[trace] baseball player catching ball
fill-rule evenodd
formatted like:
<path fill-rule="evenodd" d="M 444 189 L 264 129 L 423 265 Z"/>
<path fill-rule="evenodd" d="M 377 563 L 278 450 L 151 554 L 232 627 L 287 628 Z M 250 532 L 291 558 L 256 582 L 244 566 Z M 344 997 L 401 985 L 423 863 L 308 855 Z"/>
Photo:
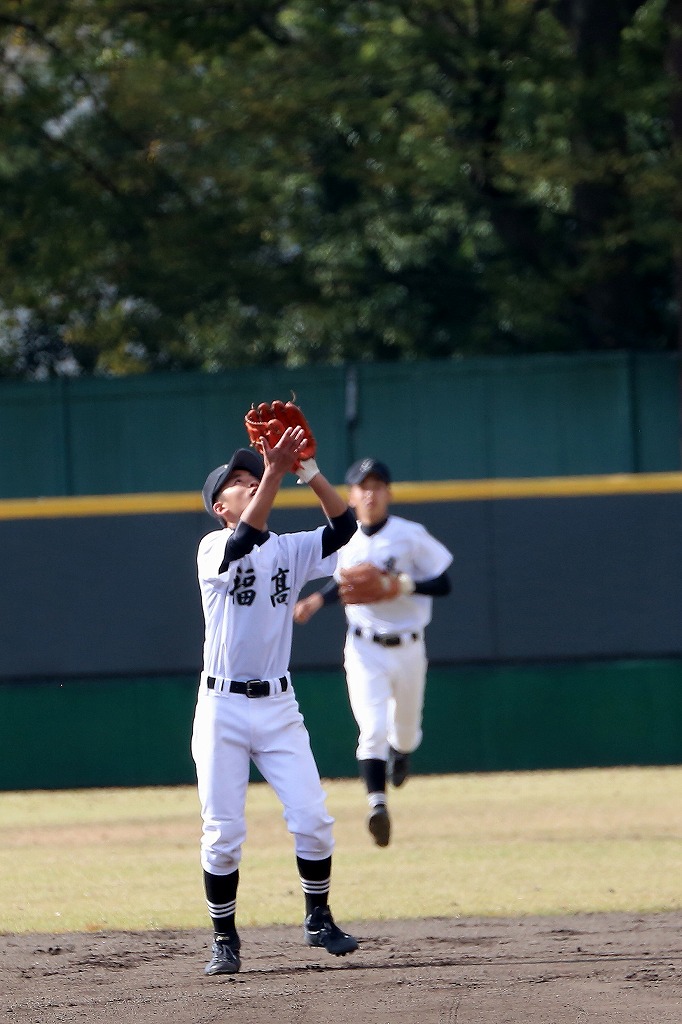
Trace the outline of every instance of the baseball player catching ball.
<path fill-rule="evenodd" d="M 420 524 L 389 514 L 391 475 L 386 465 L 369 457 L 353 464 L 346 474 L 350 505 L 354 508 L 360 527 L 339 553 L 336 575 L 325 587 L 296 603 L 294 614 L 297 623 L 306 623 L 322 606 L 340 600 L 344 604 L 348 630 L 343 654 L 350 704 L 359 729 L 357 752 L 360 774 L 366 786 L 369 809 L 367 827 L 377 846 L 385 847 L 390 843 L 391 821 L 387 806 L 386 781 L 401 787 L 409 773 L 410 755 L 422 741 L 422 718 L 427 666 L 424 631 L 431 619 L 433 599 L 451 592 L 447 571 L 453 555 Z"/>
<path fill-rule="evenodd" d="M 352 537 L 356 527 L 352 511 L 316 466 L 314 438 L 298 407 L 290 403 L 264 403 L 247 415 L 247 431 L 263 458 L 250 448 L 236 450 L 228 462 L 209 473 L 202 491 L 205 508 L 221 525 L 199 542 L 197 562 L 205 626 L 203 665 L 191 739 L 203 822 L 201 854 L 206 901 L 213 928 L 212 958 L 204 970 L 208 975 L 233 974 L 240 970 L 240 941 L 235 924 L 241 850 L 246 834 L 245 807 L 251 759 L 278 795 L 295 847 L 298 871 L 305 900 L 304 941 L 338 956 L 354 951 L 359 943 L 335 924 L 328 902 L 333 848 L 332 817 L 327 813 L 322 785 L 288 670 L 292 638 L 294 601 L 305 582 L 328 576 L 336 567 L 338 549 Z M 328 523 L 314 530 L 281 535 L 269 532 L 267 522 L 278 488 L 290 470 L 316 494 Z"/>

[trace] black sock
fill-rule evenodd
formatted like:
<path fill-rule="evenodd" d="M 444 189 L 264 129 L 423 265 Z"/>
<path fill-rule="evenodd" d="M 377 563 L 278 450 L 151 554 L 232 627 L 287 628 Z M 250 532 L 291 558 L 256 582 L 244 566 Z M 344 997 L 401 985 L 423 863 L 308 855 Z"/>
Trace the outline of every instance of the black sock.
<path fill-rule="evenodd" d="M 330 886 L 332 857 L 330 856 L 322 860 L 312 861 L 297 857 L 297 865 L 302 888 L 305 898 L 306 916 L 311 913 L 314 908 L 327 906 Z"/>
<path fill-rule="evenodd" d="M 236 936 L 235 916 L 236 912 L 236 898 L 240 872 L 236 870 L 228 875 L 214 875 L 204 870 L 204 883 L 207 906 L 215 934 L 230 936 Z"/>
<path fill-rule="evenodd" d="M 386 792 L 386 761 L 379 759 L 365 759 L 358 762 L 360 776 L 364 780 L 368 794 L 377 794 Z"/>

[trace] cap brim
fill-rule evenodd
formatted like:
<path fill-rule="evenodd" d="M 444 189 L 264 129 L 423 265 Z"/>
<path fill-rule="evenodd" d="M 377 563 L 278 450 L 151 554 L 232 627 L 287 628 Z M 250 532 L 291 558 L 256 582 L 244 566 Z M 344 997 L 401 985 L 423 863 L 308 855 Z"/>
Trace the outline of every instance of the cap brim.
<path fill-rule="evenodd" d="M 222 483 L 237 469 L 245 469 L 258 479 L 262 478 L 264 467 L 262 459 L 257 453 L 250 449 L 239 449 L 234 454 L 227 465 L 225 473 L 222 479 Z M 217 489 L 214 494 L 218 493 Z"/>
<path fill-rule="evenodd" d="M 216 497 L 224 487 L 225 483 L 234 471 L 238 469 L 244 469 L 258 479 L 262 478 L 264 468 L 262 460 L 255 452 L 249 449 L 238 449 L 227 464 L 223 467 L 219 473 L 215 470 L 209 475 L 202 494 L 206 510 L 210 515 L 222 521 L 213 511 L 212 507 Z M 215 480 L 210 479 L 215 473 Z M 210 488 L 206 488 L 210 480 Z"/>

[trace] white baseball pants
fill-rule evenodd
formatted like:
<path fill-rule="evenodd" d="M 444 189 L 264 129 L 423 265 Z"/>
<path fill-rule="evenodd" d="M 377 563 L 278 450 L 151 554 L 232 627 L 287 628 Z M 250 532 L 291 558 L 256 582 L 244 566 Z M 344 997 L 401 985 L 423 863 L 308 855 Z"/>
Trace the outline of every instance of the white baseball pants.
<path fill-rule="evenodd" d="M 408 754 L 418 748 L 422 739 L 422 719 L 427 667 L 427 660 L 423 636 L 395 647 L 385 647 L 365 637 L 359 637 L 349 632 L 346 638 L 344 653 L 344 664 L 351 708 L 359 729 L 359 735 L 356 756 L 358 760 L 375 759 L 387 760 L 389 746 Z"/>
<path fill-rule="evenodd" d="M 206 871 L 219 875 L 232 873 L 240 863 L 242 845 L 246 837 L 245 807 L 251 760 L 275 791 L 283 806 L 287 827 L 294 839 L 296 855 L 308 860 L 321 860 L 331 855 L 334 844 L 332 829 L 334 819 L 327 813 L 324 792 L 311 748 L 309 736 L 292 689 L 269 697 L 251 698 L 244 695 L 208 690 L 202 678 L 195 712 L 191 748 L 196 767 L 203 826 L 201 845 L 201 864 Z"/>

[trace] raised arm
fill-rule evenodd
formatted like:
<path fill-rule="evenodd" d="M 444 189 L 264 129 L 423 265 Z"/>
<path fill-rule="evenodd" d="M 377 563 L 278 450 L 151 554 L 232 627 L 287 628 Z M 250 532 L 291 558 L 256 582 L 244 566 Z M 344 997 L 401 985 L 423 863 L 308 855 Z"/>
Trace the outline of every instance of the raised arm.
<path fill-rule="evenodd" d="M 306 483 L 316 495 L 328 520 L 328 525 L 322 533 L 322 551 L 324 556 L 331 554 L 347 543 L 356 531 L 357 525 L 355 517 L 345 500 L 320 471 L 313 458 L 302 462 L 300 468 L 295 471 L 299 477 L 299 482 Z"/>
<path fill-rule="evenodd" d="M 355 518 L 345 500 L 320 471 L 316 461 L 317 443 L 312 430 L 300 408 L 292 402 L 284 403 L 277 400 L 270 403 L 261 403 L 246 413 L 245 424 L 251 443 L 263 453 L 266 468 L 253 505 L 249 505 L 242 520 L 259 529 L 263 529 L 284 474 L 291 469 L 298 477 L 299 483 L 308 485 L 316 495 L 329 524 L 322 533 L 322 552 L 325 557 L 335 552 L 350 539 L 356 528 Z M 271 446 L 275 438 L 280 438 Z M 291 439 L 284 445 L 285 439 Z"/>
<path fill-rule="evenodd" d="M 276 496 L 285 475 L 291 470 L 306 442 L 305 432 L 299 427 L 286 429 L 274 447 L 270 447 L 266 437 L 262 439 L 263 448 L 264 470 L 263 475 L 253 497 L 240 517 L 241 521 L 259 531 L 264 531 Z"/>
<path fill-rule="evenodd" d="M 316 495 L 327 518 L 332 519 L 342 515 L 349 509 L 346 501 L 331 483 L 319 472 L 308 482 L 308 485 Z"/>

